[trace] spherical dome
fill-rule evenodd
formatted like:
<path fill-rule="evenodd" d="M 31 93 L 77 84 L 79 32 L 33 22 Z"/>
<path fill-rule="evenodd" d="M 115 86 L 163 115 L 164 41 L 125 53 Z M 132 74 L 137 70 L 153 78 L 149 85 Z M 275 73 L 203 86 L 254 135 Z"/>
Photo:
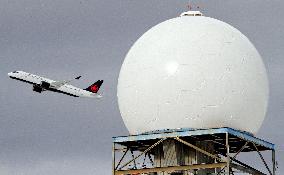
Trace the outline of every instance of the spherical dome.
<path fill-rule="evenodd" d="M 125 124 L 131 134 L 137 134 L 149 131 L 164 129 L 191 128 L 206 128 L 229 127 L 249 132 L 255 134 L 261 126 L 265 116 L 268 98 L 268 82 L 265 68 L 260 55 L 250 41 L 239 31 L 233 27 L 221 21 L 212 18 L 201 16 L 182 16 L 161 23 L 153 27 L 137 40 L 128 53 L 121 68 L 118 83 L 117 92 L 119 108 Z"/>

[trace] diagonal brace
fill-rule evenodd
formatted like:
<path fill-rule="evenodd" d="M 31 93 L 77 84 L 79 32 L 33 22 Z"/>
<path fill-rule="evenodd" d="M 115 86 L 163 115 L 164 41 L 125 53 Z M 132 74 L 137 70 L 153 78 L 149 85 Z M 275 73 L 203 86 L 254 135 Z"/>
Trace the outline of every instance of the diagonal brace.
<path fill-rule="evenodd" d="M 248 143 L 247 141 L 241 148 L 233 157 L 233 159 L 235 159 L 239 153 L 243 151 L 243 148 L 244 150 Z M 221 175 L 220 174 L 225 168 L 225 167 L 221 169 L 217 174 L 217 175 Z"/>
<path fill-rule="evenodd" d="M 201 149 L 194 145 L 183 140 L 178 137 L 175 137 L 177 138 L 173 138 L 176 140 L 196 150 L 199 152 L 200 152 L 214 159 L 216 159 L 220 161 L 221 162 L 227 162 L 221 159 L 221 158 L 206 151 L 202 149 Z"/>
<path fill-rule="evenodd" d="M 167 139 L 165 138 L 164 138 L 160 140 L 151 146 L 149 147 L 144 151 L 140 154 L 135 157 L 131 160 L 126 163 L 119 168 L 121 169 L 128 165 L 132 162 L 136 160 L 137 158 L 141 157 L 141 156 L 149 151 L 159 144 L 165 140 Z"/>
<path fill-rule="evenodd" d="M 272 175 L 272 173 L 267 164 L 265 160 L 260 152 L 254 142 L 253 144 L 261 159 L 265 166 L 269 172 L 270 175 Z"/>
<path fill-rule="evenodd" d="M 129 149 L 130 148 L 127 148 L 122 157 L 115 168 L 115 170 L 117 170 L 120 164 L 126 155 Z"/>

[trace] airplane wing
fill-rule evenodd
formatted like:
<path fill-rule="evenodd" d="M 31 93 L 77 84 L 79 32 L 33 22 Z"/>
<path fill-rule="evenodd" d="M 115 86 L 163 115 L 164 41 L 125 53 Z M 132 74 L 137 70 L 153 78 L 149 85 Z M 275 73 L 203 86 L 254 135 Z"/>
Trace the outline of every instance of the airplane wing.
<path fill-rule="evenodd" d="M 50 85 L 52 86 L 50 87 L 56 88 L 56 89 L 64 85 L 69 83 L 74 80 L 78 80 L 82 77 L 80 76 L 76 77 L 77 78 L 67 80 L 59 81 L 52 82 Z"/>

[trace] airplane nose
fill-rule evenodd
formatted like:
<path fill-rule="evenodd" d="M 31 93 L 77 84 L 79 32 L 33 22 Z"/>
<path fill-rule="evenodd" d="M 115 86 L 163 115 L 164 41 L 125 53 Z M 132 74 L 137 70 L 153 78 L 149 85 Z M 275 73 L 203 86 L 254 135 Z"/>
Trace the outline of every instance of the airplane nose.
<path fill-rule="evenodd" d="M 8 75 L 10 77 L 14 74 L 11 72 L 9 72 Z"/>

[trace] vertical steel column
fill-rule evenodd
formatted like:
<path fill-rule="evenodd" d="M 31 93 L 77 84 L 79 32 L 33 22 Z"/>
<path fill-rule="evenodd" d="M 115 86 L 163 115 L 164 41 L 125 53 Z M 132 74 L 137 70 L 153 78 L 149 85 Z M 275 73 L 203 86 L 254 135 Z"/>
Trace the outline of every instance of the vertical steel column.
<path fill-rule="evenodd" d="M 133 159 L 134 167 L 132 168 L 137 169 L 135 158 L 134 154 L 132 149 L 130 149 L 131 154 Z M 145 156 L 146 156 L 146 155 L 145 154 Z"/>
<path fill-rule="evenodd" d="M 227 170 L 228 175 L 230 175 L 230 160 L 229 151 L 230 153 L 229 146 L 229 135 L 227 131 L 226 134 L 226 143 L 227 157 L 226 156 L 227 165 L 226 170 L 227 168 L 226 172 Z"/>
<path fill-rule="evenodd" d="M 115 168 L 116 170 L 115 163 L 115 142 L 113 142 L 112 151 L 112 174 L 115 175 Z"/>
<path fill-rule="evenodd" d="M 275 154 L 275 150 L 272 150 L 272 160 L 273 168 L 272 172 L 273 170 L 272 174 L 275 175 L 276 175 L 276 165 Z"/>

